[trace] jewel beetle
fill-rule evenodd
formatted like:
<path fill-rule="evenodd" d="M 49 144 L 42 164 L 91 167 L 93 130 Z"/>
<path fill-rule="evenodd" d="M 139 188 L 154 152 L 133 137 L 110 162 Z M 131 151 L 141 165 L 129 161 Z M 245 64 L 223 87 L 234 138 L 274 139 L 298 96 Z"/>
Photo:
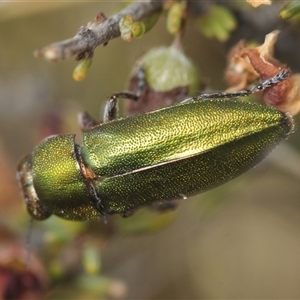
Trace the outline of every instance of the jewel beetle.
<path fill-rule="evenodd" d="M 107 101 L 102 124 L 98 124 L 87 114 L 81 114 L 80 122 L 83 132 L 83 145 L 76 145 L 72 134 L 50 136 L 40 143 L 32 153 L 23 158 L 19 164 L 17 174 L 23 193 L 28 212 L 34 219 L 43 220 L 53 214 L 66 219 L 84 221 L 115 213 L 123 214 L 134 209 L 160 201 L 177 198 L 182 198 L 214 188 L 240 175 L 257 164 L 281 141 L 286 138 L 293 129 L 293 120 L 291 116 L 267 106 L 241 100 L 237 98 L 271 87 L 289 76 L 289 70 L 283 70 L 272 78 L 251 89 L 233 93 L 221 93 L 207 94 L 187 99 L 178 104 L 143 114 L 121 118 L 116 118 L 117 98 L 122 97 L 138 100 L 137 96 L 126 93 L 115 94 Z"/>

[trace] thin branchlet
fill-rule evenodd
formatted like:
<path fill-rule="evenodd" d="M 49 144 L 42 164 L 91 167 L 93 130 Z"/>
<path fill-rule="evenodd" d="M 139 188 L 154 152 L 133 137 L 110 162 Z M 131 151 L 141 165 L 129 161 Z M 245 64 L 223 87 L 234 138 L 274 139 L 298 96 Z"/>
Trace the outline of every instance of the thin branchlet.
<path fill-rule="evenodd" d="M 99 23 L 92 26 L 86 25 L 82 25 L 74 37 L 48 45 L 39 49 L 35 50 L 34 55 L 37 57 L 41 57 L 51 61 L 57 61 L 69 58 L 75 55 L 81 57 L 85 57 L 86 53 L 91 56 L 95 48 L 100 45 L 105 45 L 110 40 L 120 36 L 119 22 L 124 15 L 131 15 L 137 22 L 155 11 L 162 9 L 163 1 L 161 0 L 150 0 L 148 1 L 138 1 L 131 4 L 124 8 L 123 10 Z"/>

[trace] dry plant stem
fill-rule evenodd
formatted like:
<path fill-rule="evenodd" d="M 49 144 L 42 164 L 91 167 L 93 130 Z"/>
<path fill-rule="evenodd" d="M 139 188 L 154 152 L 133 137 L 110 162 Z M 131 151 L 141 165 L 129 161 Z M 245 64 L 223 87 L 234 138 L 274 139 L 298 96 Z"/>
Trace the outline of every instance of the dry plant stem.
<path fill-rule="evenodd" d="M 82 57 L 91 55 L 96 47 L 107 42 L 112 39 L 120 36 L 119 23 L 120 19 L 125 15 L 130 14 L 137 21 L 142 19 L 157 10 L 162 8 L 162 0 L 151 0 L 147 1 L 137 1 L 128 6 L 120 12 L 110 17 L 104 21 L 94 26 L 90 26 L 82 25 L 74 37 L 58 42 L 56 42 L 34 51 L 34 56 L 44 58 L 49 61 L 57 61 L 69 58 L 74 55 L 79 55 Z"/>

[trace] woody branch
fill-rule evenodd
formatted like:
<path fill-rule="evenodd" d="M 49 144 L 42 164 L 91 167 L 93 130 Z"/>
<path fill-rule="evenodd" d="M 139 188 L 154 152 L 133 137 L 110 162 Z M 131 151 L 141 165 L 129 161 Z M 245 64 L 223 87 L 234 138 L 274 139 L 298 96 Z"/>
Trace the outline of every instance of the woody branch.
<path fill-rule="evenodd" d="M 119 22 L 122 17 L 129 14 L 137 21 L 142 19 L 153 12 L 162 8 L 163 2 L 162 0 L 151 0 L 149 1 L 135 2 L 131 4 L 118 13 L 101 22 L 97 21 L 81 26 L 74 37 L 61 41 L 50 44 L 34 51 L 34 56 L 44 58 L 49 61 L 58 61 L 69 58 L 75 55 L 79 57 L 90 56 L 92 55 L 95 48 L 101 44 L 105 44 L 110 40 L 119 36 L 120 36 Z"/>

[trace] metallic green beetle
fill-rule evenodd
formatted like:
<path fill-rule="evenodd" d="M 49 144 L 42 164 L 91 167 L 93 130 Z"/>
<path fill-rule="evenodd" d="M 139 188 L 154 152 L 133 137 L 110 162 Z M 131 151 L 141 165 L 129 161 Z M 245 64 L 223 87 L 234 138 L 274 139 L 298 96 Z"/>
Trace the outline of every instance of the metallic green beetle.
<path fill-rule="evenodd" d="M 287 78 L 289 72 L 285 70 L 274 77 L 250 90 L 228 94 L 224 93 L 208 94 L 186 100 L 181 103 L 155 111 L 131 117 L 114 119 L 118 96 L 133 97 L 125 93 L 118 94 L 109 99 L 105 112 L 104 123 L 98 125 L 87 115 L 82 115 L 83 145 L 74 144 L 74 135 L 58 135 L 47 138 L 29 155 L 22 160 L 18 168 L 18 176 L 23 192 L 28 211 L 34 219 L 42 220 L 53 214 L 69 220 L 88 220 L 115 213 L 123 213 L 155 202 L 176 198 L 181 198 L 208 190 L 234 178 L 251 168 L 264 158 L 271 150 L 293 130 L 293 121 L 290 116 L 273 108 L 236 99 L 221 99 L 243 96 L 270 87 Z"/>

